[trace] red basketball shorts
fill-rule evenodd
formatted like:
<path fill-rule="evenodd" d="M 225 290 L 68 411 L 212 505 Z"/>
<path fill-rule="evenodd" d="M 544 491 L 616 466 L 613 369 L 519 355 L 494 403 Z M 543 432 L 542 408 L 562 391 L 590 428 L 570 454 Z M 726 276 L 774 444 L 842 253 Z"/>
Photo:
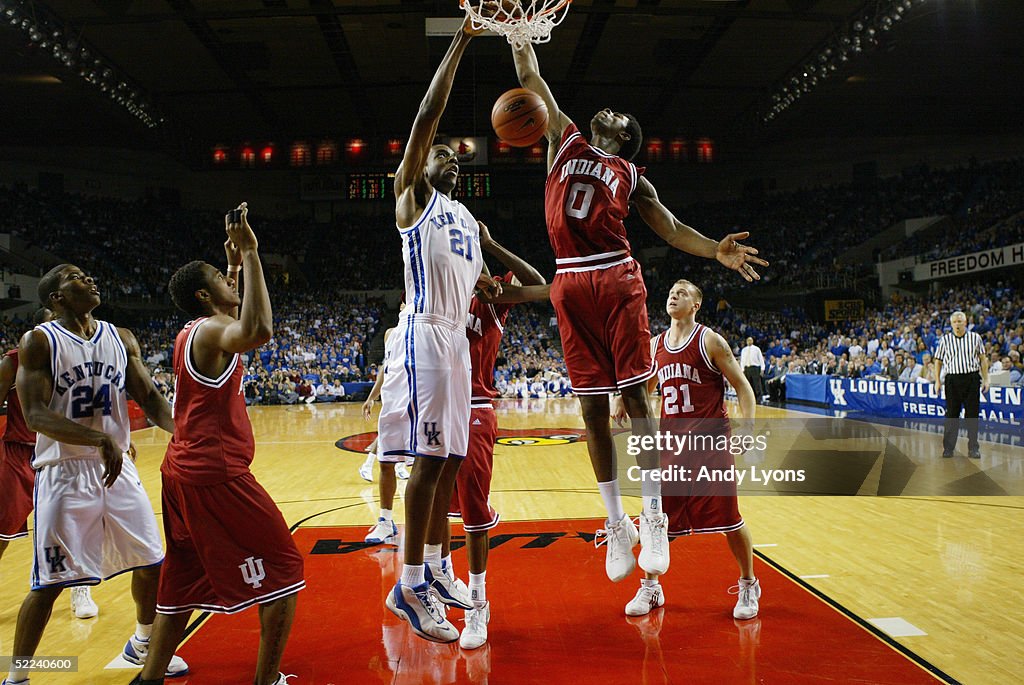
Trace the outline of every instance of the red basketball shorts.
<path fill-rule="evenodd" d="M 645 300 L 647 295 L 639 264 L 634 259 L 626 263 L 607 268 L 580 272 L 559 272 L 553 279 L 550 296 L 556 312 L 565 361 L 573 390 L 577 395 L 606 393 L 645 381 L 655 373 L 650 351 L 650 332 Z"/>
<path fill-rule="evenodd" d="M 471 409 L 468 454 L 457 474 L 450 510 L 450 516 L 462 518 L 465 531 L 470 532 L 480 532 L 496 527 L 501 516 L 489 505 L 489 496 L 493 470 L 493 450 L 497 435 L 497 425 L 496 414 L 493 407 L 478 407 Z"/>
<path fill-rule="evenodd" d="M 702 533 L 727 533 L 744 526 L 738 507 L 736 483 L 732 481 L 716 481 L 711 483 L 694 480 L 687 483 L 674 483 L 669 487 L 662 483 L 663 510 L 668 516 L 668 534 L 674 536 Z M 688 470 L 694 479 L 703 465 L 713 472 L 723 473 L 732 469 L 735 460 L 728 451 L 688 452 L 680 457 L 663 457 L 663 466 L 669 463 L 682 463 Z"/>
<path fill-rule="evenodd" d="M 0 518 L 0 540 L 10 540 L 27 536 L 27 519 L 33 508 L 33 497 L 35 473 L 31 466 L 34 446 L 16 442 L 0 441 Z"/>
<path fill-rule="evenodd" d="M 197 610 L 221 613 L 235 613 L 255 604 L 267 603 L 295 593 L 304 588 L 303 561 L 279 509 L 250 472 L 223 483 L 203 486 L 185 484 L 164 474 L 162 498 L 167 549 L 159 584 L 157 609 L 160 613 L 171 614 Z"/>

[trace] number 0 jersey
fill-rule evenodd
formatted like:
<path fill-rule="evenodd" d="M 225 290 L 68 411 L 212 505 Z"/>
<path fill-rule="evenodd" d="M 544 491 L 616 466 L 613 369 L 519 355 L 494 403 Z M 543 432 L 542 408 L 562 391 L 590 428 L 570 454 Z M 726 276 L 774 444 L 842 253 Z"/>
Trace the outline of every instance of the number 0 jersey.
<path fill-rule="evenodd" d="M 57 321 L 40 324 L 35 328 L 45 334 L 49 343 L 53 386 L 52 394 L 48 405 L 51 410 L 83 426 L 108 434 L 122 451 L 127 451 L 130 443 L 130 425 L 127 404 L 126 387 L 127 351 L 115 327 L 107 322 L 95 320 L 96 330 L 91 339 L 84 339 L 66 329 Z M 36 438 L 35 455 L 32 462 L 33 468 L 38 469 L 66 459 L 101 459 L 101 453 L 98 447 L 60 443 L 39 432 Z"/>
<path fill-rule="evenodd" d="M 627 160 L 607 153 L 590 145 L 573 123 L 564 130 L 560 147 L 555 156 L 545 185 L 545 214 L 550 243 L 554 251 L 558 272 L 591 270 L 625 262 L 630 259 L 630 247 L 623 222 L 629 212 L 629 204 L 643 170 Z"/>

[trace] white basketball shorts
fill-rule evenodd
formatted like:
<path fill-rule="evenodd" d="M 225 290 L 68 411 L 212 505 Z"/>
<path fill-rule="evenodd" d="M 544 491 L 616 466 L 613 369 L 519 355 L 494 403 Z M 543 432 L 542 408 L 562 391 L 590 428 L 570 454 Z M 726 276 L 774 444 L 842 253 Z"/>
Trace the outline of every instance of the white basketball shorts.
<path fill-rule="evenodd" d="M 388 340 L 388 361 L 381 393 L 382 407 L 378 423 L 378 453 L 381 459 L 399 461 L 406 456 L 445 459 L 449 457 L 466 458 L 468 443 L 471 392 L 469 347 L 464 322 L 453 322 L 443 317 L 425 314 L 400 317 L 398 326 Z"/>
<path fill-rule="evenodd" d="M 109 489 L 103 485 L 103 462 L 97 459 L 68 459 L 44 467 L 37 472 L 35 491 L 34 532 L 34 560 L 31 583 L 32 589 L 54 586 L 93 585 L 126 571 L 161 563 L 164 555 L 159 529 L 153 510 L 134 463 L 126 456 L 120 475 Z"/>

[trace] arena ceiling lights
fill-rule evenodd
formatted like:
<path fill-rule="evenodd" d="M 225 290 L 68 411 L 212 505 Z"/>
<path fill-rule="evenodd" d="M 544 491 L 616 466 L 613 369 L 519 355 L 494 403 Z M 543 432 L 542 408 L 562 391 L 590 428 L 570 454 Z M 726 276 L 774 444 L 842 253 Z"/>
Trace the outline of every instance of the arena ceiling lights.
<path fill-rule="evenodd" d="M 81 34 L 68 27 L 45 6 L 30 0 L 0 0 L 0 23 L 6 23 L 26 34 L 30 42 L 37 49 L 50 55 L 70 72 L 74 73 L 109 97 L 111 101 L 125 109 L 150 129 L 165 123 L 165 118 L 156 112 L 141 88 L 129 82 L 110 61 L 104 58 L 81 38 Z"/>
<path fill-rule="evenodd" d="M 851 15 L 842 27 L 813 49 L 804 60 L 773 86 L 767 99 L 760 104 L 757 115 L 760 125 L 768 126 L 787 109 L 858 56 L 875 49 L 884 42 L 886 34 L 894 30 L 913 7 L 925 4 L 929 0 L 872 0 Z"/>

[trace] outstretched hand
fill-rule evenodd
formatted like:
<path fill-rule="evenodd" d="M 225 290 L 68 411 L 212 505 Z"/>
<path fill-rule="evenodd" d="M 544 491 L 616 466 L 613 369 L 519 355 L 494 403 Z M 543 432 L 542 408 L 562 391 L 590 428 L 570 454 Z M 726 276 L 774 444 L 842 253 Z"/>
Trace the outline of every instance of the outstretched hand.
<path fill-rule="evenodd" d="M 744 279 L 749 282 L 760 280 L 760 276 L 752 265 L 769 266 L 768 262 L 756 256 L 759 251 L 755 248 L 743 245 L 738 242 L 749 237 L 749 232 L 741 232 L 728 235 L 719 242 L 715 258 L 726 267 L 739 272 Z"/>

